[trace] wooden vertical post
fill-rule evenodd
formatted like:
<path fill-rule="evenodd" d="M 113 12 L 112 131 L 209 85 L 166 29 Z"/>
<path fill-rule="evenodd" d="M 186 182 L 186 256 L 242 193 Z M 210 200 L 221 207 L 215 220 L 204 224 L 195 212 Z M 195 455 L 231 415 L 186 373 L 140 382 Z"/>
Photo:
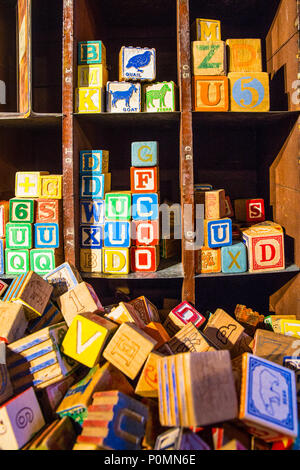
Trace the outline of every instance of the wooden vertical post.
<path fill-rule="evenodd" d="M 184 278 L 182 292 L 182 299 L 195 304 L 195 264 L 193 247 L 194 237 L 194 189 L 193 166 L 193 144 L 192 121 L 191 79 L 190 56 L 190 39 L 189 16 L 189 0 L 177 0 L 177 59 L 180 109 L 181 113 L 180 118 L 180 176 L 181 198 L 182 234 L 182 259 Z"/>

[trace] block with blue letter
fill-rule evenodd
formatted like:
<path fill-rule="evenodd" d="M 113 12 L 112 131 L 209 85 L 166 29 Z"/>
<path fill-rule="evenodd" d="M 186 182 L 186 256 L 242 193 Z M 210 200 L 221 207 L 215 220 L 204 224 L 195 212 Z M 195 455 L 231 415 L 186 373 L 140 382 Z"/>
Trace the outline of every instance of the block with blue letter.
<path fill-rule="evenodd" d="M 212 248 L 216 248 L 224 246 L 230 246 L 232 243 L 232 223 L 231 219 L 222 218 L 224 219 L 210 220 L 204 220 L 204 242 L 205 246 Z"/>
<path fill-rule="evenodd" d="M 156 53 L 155 49 L 136 47 L 131 46 L 127 47 L 123 46 L 120 51 L 119 56 L 119 80 L 122 81 L 154 81 L 156 78 Z"/>
<path fill-rule="evenodd" d="M 80 200 L 80 224 L 99 225 L 104 225 L 105 210 L 104 212 L 105 204 L 104 200 L 88 199 Z"/>
<path fill-rule="evenodd" d="M 83 225 L 83 223 L 80 227 L 80 248 L 87 249 L 85 248 L 97 249 L 101 249 L 103 245 L 103 226 L 99 225 Z"/>
<path fill-rule="evenodd" d="M 59 233 L 59 225 L 56 223 L 35 223 L 34 226 L 34 244 L 35 248 L 57 248 L 60 246 Z"/>
<path fill-rule="evenodd" d="M 232 72 L 228 74 L 230 93 L 230 111 L 247 112 L 266 112 L 270 110 L 269 83 L 269 77 L 268 73 L 262 72 Z"/>
<path fill-rule="evenodd" d="M 146 194 L 132 194 L 132 219 L 136 221 L 147 220 L 157 220 L 159 217 L 158 202 L 159 204 L 158 197 L 158 193 L 148 193 Z"/>
<path fill-rule="evenodd" d="M 131 147 L 131 167 L 149 167 L 158 165 L 158 141 L 148 141 L 146 142 L 132 142 Z"/>
<path fill-rule="evenodd" d="M 80 174 L 88 174 L 92 173 L 98 175 L 105 173 L 108 173 L 109 165 L 109 152 L 105 150 L 81 150 L 80 153 Z"/>
<path fill-rule="evenodd" d="M 131 244 L 131 225 L 129 221 L 106 221 L 104 227 L 104 247 L 112 247 L 129 248 Z"/>
<path fill-rule="evenodd" d="M 109 192 L 111 188 L 111 173 L 106 173 L 97 175 L 91 174 L 82 174 L 80 177 L 80 197 L 83 199 L 104 199 L 106 192 Z"/>
<path fill-rule="evenodd" d="M 229 246 L 225 246 L 221 247 L 221 256 L 222 272 L 230 274 L 231 273 L 238 273 L 247 271 L 247 248 L 243 242 L 236 242 Z"/>

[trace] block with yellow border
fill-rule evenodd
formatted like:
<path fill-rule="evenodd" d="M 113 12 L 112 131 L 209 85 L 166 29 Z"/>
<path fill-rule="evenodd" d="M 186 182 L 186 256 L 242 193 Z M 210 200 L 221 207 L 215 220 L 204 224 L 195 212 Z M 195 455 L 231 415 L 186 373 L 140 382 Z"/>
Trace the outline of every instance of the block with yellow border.
<path fill-rule="evenodd" d="M 24 197 L 35 198 L 39 197 L 40 191 L 40 177 L 43 175 L 47 175 L 50 173 L 45 171 L 46 172 L 17 172 L 15 176 L 15 197 Z"/>
<path fill-rule="evenodd" d="M 42 175 L 40 178 L 40 192 L 39 197 L 45 199 L 62 199 L 62 184 L 63 176 L 61 175 Z"/>
<path fill-rule="evenodd" d="M 195 40 L 200 41 L 221 41 L 221 22 L 218 20 L 212 19 L 196 18 L 196 19 L 192 26 L 193 33 Z"/>
<path fill-rule="evenodd" d="M 102 251 L 103 259 L 102 257 L 103 267 L 103 273 L 110 274 L 128 274 L 130 269 L 129 256 L 129 248 L 121 248 L 117 249 L 111 248 L 103 248 Z"/>
<path fill-rule="evenodd" d="M 105 87 L 108 80 L 108 72 L 105 64 L 91 64 L 87 65 L 78 65 L 78 88 L 85 87 L 95 87 L 100 88 Z"/>
<path fill-rule="evenodd" d="M 75 113 L 100 113 L 104 111 L 104 89 L 99 87 L 83 87 L 81 88 L 77 88 L 75 92 Z"/>

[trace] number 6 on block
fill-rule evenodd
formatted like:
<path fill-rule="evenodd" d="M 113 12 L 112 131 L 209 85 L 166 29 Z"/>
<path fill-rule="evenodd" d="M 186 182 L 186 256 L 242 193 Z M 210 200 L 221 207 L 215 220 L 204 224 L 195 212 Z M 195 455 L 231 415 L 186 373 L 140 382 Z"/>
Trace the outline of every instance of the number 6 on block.
<path fill-rule="evenodd" d="M 269 77 L 267 73 L 263 72 L 249 72 L 237 73 L 233 72 L 228 74 L 230 89 L 230 111 L 247 112 L 264 112 L 269 111 L 270 107 L 269 92 Z"/>

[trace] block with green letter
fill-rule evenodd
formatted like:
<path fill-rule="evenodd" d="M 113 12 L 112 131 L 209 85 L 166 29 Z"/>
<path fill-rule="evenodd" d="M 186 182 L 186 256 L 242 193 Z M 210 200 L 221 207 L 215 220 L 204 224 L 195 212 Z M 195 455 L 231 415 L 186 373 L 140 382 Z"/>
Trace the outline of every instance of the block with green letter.
<path fill-rule="evenodd" d="M 5 249 L 5 273 L 7 274 L 16 275 L 23 274 L 30 270 L 29 255 L 29 250 L 26 249 L 18 250 Z"/>
<path fill-rule="evenodd" d="M 9 221 L 16 223 L 34 223 L 34 210 L 35 212 L 34 203 L 34 199 L 30 199 L 12 198 L 9 202 Z"/>
<path fill-rule="evenodd" d="M 211 42 L 205 41 L 193 41 L 192 44 L 193 69 L 193 73 L 195 76 L 200 75 L 205 75 L 209 76 L 216 75 L 226 75 L 226 45 L 224 41 L 215 41 Z"/>
<path fill-rule="evenodd" d="M 120 191 L 118 192 L 114 192 L 106 193 L 105 198 L 105 216 L 106 220 L 113 220 L 117 221 L 124 220 L 130 220 L 131 216 L 131 193 L 127 191 Z"/>
<path fill-rule="evenodd" d="M 22 249 L 32 249 L 32 224 L 28 223 L 6 223 L 6 248 L 11 249 L 17 250 Z"/>
<path fill-rule="evenodd" d="M 131 147 L 131 167 L 143 167 L 154 166 L 158 165 L 158 142 L 154 141 L 150 141 L 146 142 L 132 142 Z"/>
<path fill-rule="evenodd" d="M 55 257 L 55 249 L 32 249 L 30 252 L 30 269 L 35 272 L 41 276 L 44 276 L 54 269 L 56 264 Z"/>

